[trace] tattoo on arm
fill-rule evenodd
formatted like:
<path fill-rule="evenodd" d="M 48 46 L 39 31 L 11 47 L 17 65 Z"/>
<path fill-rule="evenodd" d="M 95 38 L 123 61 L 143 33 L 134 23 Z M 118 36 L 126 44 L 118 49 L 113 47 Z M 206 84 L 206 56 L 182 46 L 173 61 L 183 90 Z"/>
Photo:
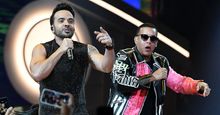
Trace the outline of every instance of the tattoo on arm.
<path fill-rule="evenodd" d="M 138 83 L 143 86 L 151 82 L 150 78 L 145 78 L 144 79 L 140 79 L 139 78 Z"/>
<path fill-rule="evenodd" d="M 88 54 L 90 59 L 92 59 L 92 58 L 95 54 L 99 54 L 99 51 L 93 46 L 92 45 L 88 45 Z"/>

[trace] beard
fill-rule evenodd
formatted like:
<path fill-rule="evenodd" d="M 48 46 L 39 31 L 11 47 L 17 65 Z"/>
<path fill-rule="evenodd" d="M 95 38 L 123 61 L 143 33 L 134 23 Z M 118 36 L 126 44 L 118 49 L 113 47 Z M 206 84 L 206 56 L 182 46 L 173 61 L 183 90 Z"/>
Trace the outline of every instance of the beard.
<path fill-rule="evenodd" d="M 72 38 L 73 34 L 73 32 L 69 33 L 62 34 L 64 33 L 62 33 L 58 34 L 60 33 L 56 34 L 55 32 L 55 35 L 61 38 Z"/>
<path fill-rule="evenodd" d="M 68 32 L 62 31 L 55 31 L 54 34 L 60 38 L 72 38 L 72 37 L 74 33 L 74 29 Z"/>

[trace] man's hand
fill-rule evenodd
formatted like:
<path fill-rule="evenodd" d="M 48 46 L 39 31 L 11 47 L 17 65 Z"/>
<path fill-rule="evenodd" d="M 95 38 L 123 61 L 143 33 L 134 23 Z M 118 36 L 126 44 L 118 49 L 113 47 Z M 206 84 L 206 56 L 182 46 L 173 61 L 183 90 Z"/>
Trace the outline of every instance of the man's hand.
<path fill-rule="evenodd" d="M 140 78 L 138 81 L 139 84 L 143 86 L 151 82 L 163 79 L 166 79 L 167 77 L 167 69 L 165 68 L 160 68 L 154 72 L 151 76 L 152 77 L 142 76 L 138 77 Z"/>
<path fill-rule="evenodd" d="M 201 96 L 202 95 L 204 97 L 208 96 L 209 95 L 211 90 L 208 85 L 207 83 L 203 82 L 198 82 L 197 87 L 197 92 L 199 92 Z"/>
<path fill-rule="evenodd" d="M 167 69 L 165 68 L 159 68 L 159 69 L 155 71 L 152 75 L 152 77 L 156 80 L 166 79 L 167 77 Z"/>
<path fill-rule="evenodd" d="M 96 39 L 105 46 L 110 47 L 112 47 L 112 40 L 107 31 L 105 30 L 101 27 L 100 26 L 100 31 L 94 31 L 94 34 L 96 34 Z"/>
<path fill-rule="evenodd" d="M 73 109 L 74 101 L 74 99 L 72 95 L 73 94 L 67 93 L 64 94 L 67 95 L 69 98 L 67 104 L 66 104 L 63 102 L 61 102 L 62 107 L 61 110 L 61 115 L 71 115 L 73 111 L 74 107 Z"/>
<path fill-rule="evenodd" d="M 60 44 L 60 49 L 61 47 L 62 51 L 67 51 L 67 49 L 73 49 L 74 47 L 73 48 L 73 43 L 72 39 L 68 38 L 64 38 L 61 45 Z"/>

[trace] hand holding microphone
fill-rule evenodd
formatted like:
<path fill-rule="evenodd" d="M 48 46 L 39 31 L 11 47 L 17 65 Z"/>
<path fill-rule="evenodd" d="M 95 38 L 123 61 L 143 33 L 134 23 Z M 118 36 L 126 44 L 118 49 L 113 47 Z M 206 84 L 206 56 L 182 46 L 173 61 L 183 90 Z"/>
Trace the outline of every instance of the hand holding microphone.
<path fill-rule="evenodd" d="M 199 82 L 198 82 L 197 86 L 197 90 L 199 94 L 200 95 L 204 97 L 207 97 L 210 93 L 211 89 L 209 88 L 208 84 L 202 81 L 201 81 Z"/>
<path fill-rule="evenodd" d="M 165 79 L 167 78 L 167 69 L 165 68 L 160 68 L 158 69 L 154 72 L 152 74 L 148 74 L 141 76 L 139 76 L 139 80 L 138 81 L 140 85 L 144 86 L 149 83 L 153 81 L 155 81 Z"/>
<path fill-rule="evenodd" d="M 167 69 L 165 68 L 160 68 L 156 70 L 152 75 L 153 79 L 154 77 L 156 81 L 157 80 L 166 79 L 167 77 Z"/>
<path fill-rule="evenodd" d="M 64 38 L 62 43 L 60 47 L 65 51 L 67 52 L 68 58 L 69 60 L 73 60 L 74 55 L 73 54 L 74 45 L 73 42 L 71 38 Z"/>

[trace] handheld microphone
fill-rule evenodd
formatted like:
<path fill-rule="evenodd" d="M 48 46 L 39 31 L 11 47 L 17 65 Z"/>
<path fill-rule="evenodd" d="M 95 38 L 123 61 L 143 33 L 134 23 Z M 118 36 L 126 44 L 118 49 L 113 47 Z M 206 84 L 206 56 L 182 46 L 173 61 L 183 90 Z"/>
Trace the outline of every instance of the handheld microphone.
<path fill-rule="evenodd" d="M 73 53 L 73 48 L 68 48 L 67 51 L 68 58 L 69 60 L 73 60 L 73 56 L 74 58 Z"/>
<path fill-rule="evenodd" d="M 201 88 L 200 88 L 198 92 L 199 94 L 203 94 L 204 92 L 204 87 L 203 87 Z"/>

